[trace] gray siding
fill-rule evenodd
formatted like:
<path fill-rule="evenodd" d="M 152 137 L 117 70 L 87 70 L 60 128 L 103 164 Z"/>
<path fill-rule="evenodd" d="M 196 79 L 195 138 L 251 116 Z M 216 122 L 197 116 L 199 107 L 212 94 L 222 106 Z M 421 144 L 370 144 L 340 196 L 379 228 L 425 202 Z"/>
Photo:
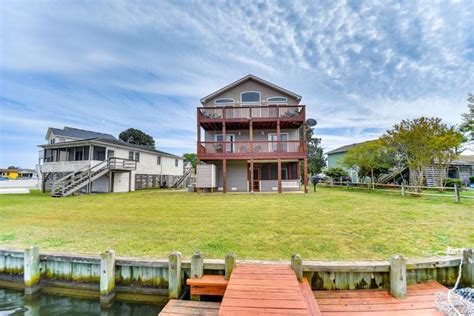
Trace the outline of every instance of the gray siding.
<path fill-rule="evenodd" d="M 247 161 L 227 161 L 227 191 L 230 192 L 242 191 L 245 192 L 247 191 Z"/>
<path fill-rule="evenodd" d="M 266 101 L 268 97 L 279 96 L 283 96 L 288 98 L 288 105 L 294 105 L 299 104 L 299 101 L 294 98 L 290 96 L 261 84 L 250 79 L 243 83 L 237 86 L 218 95 L 214 98 L 202 105 L 207 106 L 214 106 L 215 99 L 224 98 L 231 98 L 236 101 L 236 105 L 240 105 L 240 93 L 246 91 L 261 91 L 261 96 L 262 104 L 266 106 Z"/>

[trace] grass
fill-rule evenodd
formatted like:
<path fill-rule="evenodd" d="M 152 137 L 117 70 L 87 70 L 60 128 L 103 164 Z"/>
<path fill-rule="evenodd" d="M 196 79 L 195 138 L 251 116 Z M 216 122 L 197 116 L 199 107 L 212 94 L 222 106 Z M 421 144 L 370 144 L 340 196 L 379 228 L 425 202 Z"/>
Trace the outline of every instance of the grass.
<path fill-rule="evenodd" d="M 461 204 L 455 204 L 454 199 L 439 197 L 404 197 L 391 193 L 335 188 L 318 188 L 318 193 L 302 194 L 203 194 L 150 190 L 121 194 L 88 195 L 64 198 L 52 198 L 48 195 L 37 192 L 27 195 L 0 195 L 0 247 L 23 247 L 36 243 L 44 250 L 53 251 L 97 253 L 112 247 L 119 256 L 164 257 L 174 250 L 180 250 L 186 258 L 199 249 L 206 258 L 222 258 L 229 252 L 235 252 L 239 258 L 256 259 L 289 259 L 293 253 L 299 253 L 306 259 L 385 259 L 395 253 L 401 253 L 409 257 L 422 257 L 450 247 L 474 247 L 474 200 L 463 200 Z"/>

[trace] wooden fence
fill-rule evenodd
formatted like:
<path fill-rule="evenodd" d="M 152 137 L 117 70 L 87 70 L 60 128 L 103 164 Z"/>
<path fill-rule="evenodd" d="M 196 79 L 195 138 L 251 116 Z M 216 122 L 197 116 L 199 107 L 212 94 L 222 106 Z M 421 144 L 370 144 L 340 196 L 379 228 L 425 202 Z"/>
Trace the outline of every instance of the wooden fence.
<path fill-rule="evenodd" d="M 193 266 L 192 260 L 182 260 L 180 252 L 173 252 L 168 259 L 141 259 L 116 257 L 113 250 L 106 251 L 98 255 L 80 255 L 74 254 L 40 253 L 38 247 L 33 246 L 24 250 L 0 249 L 0 287 L 24 288 L 27 295 L 31 295 L 39 291 L 100 298 L 102 306 L 109 306 L 113 299 L 145 301 L 149 303 L 164 304 L 171 297 L 182 297 L 186 279 L 190 277 Z M 378 288 L 389 289 L 395 280 L 390 274 L 393 269 L 393 259 L 385 261 L 358 261 L 354 262 L 338 261 L 303 261 L 302 267 L 303 275 L 308 278 L 313 290 L 352 289 L 373 289 Z M 406 284 L 420 283 L 435 280 L 446 286 L 452 286 L 456 281 L 459 266 L 463 257 L 462 274 L 463 286 L 474 286 L 474 258 L 471 249 L 464 249 L 462 256 L 428 258 L 424 259 L 405 259 L 400 256 L 396 256 L 398 263 L 403 262 Z M 240 264 L 248 263 L 255 264 L 290 264 L 290 261 L 265 261 L 249 260 L 235 261 L 235 257 L 227 255 L 226 260 L 202 260 L 204 273 L 225 275 L 231 268 L 227 259 L 231 258 L 233 263 Z"/>
<path fill-rule="evenodd" d="M 391 184 L 371 183 L 358 183 L 334 181 L 323 181 L 318 184 L 328 187 L 335 187 L 352 188 L 372 190 L 385 192 L 398 193 L 403 196 L 407 195 L 441 197 L 453 197 L 459 204 L 462 199 L 474 199 L 474 195 L 472 196 L 462 194 L 463 191 L 455 183 L 454 187 L 439 187 L 417 186 Z M 428 193 L 435 191 L 440 193 Z"/>

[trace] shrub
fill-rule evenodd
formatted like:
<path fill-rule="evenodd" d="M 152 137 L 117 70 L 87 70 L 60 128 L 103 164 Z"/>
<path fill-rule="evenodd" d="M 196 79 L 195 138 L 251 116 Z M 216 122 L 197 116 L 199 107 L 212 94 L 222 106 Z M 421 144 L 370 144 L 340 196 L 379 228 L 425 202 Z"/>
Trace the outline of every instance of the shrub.
<path fill-rule="evenodd" d="M 348 174 L 344 169 L 337 167 L 333 167 L 335 168 L 330 168 L 326 170 L 325 169 L 325 174 L 333 179 L 338 179 L 345 176 L 348 176 Z"/>
<path fill-rule="evenodd" d="M 474 184 L 474 176 L 470 176 L 472 177 L 469 177 L 470 183 L 473 184 Z"/>
<path fill-rule="evenodd" d="M 448 178 L 446 181 L 446 186 L 449 187 L 454 187 L 454 184 L 457 184 L 459 188 L 462 184 L 461 179 L 455 178 Z"/>

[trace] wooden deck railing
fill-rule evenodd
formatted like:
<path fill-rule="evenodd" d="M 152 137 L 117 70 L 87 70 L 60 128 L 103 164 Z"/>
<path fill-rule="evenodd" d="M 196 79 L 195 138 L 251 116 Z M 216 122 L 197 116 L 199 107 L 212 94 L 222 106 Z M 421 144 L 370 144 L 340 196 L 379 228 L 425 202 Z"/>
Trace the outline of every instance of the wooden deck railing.
<path fill-rule="evenodd" d="M 212 120 L 217 120 L 250 119 L 293 119 L 297 120 L 300 119 L 304 119 L 305 113 L 305 105 L 274 105 L 266 106 L 255 105 L 251 106 L 214 107 L 198 107 L 198 119 L 201 121 Z"/>
<path fill-rule="evenodd" d="M 214 156 L 218 157 L 223 156 L 240 156 L 244 158 L 255 154 L 261 155 L 276 156 L 282 155 L 287 156 L 294 154 L 305 154 L 305 145 L 303 141 L 297 140 L 291 141 L 235 141 L 231 142 L 227 141 L 218 142 L 214 141 L 208 142 L 200 142 L 198 148 L 199 148 L 198 155 L 203 156 Z"/>

